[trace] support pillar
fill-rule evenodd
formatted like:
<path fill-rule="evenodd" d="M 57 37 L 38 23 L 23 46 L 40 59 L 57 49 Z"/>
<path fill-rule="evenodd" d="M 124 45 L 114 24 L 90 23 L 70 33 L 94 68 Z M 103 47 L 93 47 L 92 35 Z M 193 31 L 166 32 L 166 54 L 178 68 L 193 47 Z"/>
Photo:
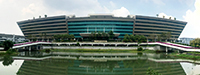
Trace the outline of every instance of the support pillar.
<path fill-rule="evenodd" d="M 105 44 L 102 45 L 105 47 Z"/>
<path fill-rule="evenodd" d="M 115 47 L 117 47 L 117 44 L 115 44 Z"/>
<path fill-rule="evenodd" d="M 31 46 L 29 46 L 29 51 L 31 51 Z"/>
<path fill-rule="evenodd" d="M 38 50 L 38 45 L 36 45 L 36 50 Z"/>
<path fill-rule="evenodd" d="M 166 46 L 166 53 L 168 53 L 168 48 Z"/>

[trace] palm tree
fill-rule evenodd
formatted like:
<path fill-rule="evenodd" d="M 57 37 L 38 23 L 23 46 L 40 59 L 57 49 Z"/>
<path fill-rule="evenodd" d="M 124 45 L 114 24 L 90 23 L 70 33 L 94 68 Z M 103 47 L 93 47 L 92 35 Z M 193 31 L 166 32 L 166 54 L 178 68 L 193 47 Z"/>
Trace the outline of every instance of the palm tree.
<path fill-rule="evenodd" d="M 156 40 L 156 38 L 157 36 L 153 33 L 154 34 L 149 35 L 149 39 L 153 39 L 151 40 L 155 42 Z"/>
<path fill-rule="evenodd" d="M 29 39 L 30 42 L 33 37 L 30 33 L 27 38 Z"/>
<path fill-rule="evenodd" d="M 43 33 L 39 33 L 39 35 L 43 42 Z"/>
<path fill-rule="evenodd" d="M 163 39 L 166 41 L 167 40 L 166 33 L 163 32 L 160 36 L 162 40 Z"/>
<path fill-rule="evenodd" d="M 171 38 L 171 32 L 167 32 L 166 34 L 167 40 Z"/>
<path fill-rule="evenodd" d="M 114 34 L 113 31 L 109 31 L 108 33 L 109 35 L 109 39 L 113 39 L 114 38 Z"/>
<path fill-rule="evenodd" d="M 47 36 L 46 33 L 47 32 L 43 33 L 44 39 L 47 40 Z"/>

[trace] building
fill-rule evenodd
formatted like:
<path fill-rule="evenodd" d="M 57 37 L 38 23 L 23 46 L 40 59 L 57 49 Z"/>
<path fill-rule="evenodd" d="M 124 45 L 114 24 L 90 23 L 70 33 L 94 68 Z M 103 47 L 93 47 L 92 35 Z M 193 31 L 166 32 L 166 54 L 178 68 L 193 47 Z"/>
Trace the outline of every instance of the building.
<path fill-rule="evenodd" d="M 196 38 L 180 38 L 180 43 L 186 44 L 190 45 L 190 41 L 194 40 Z"/>
<path fill-rule="evenodd" d="M 0 34 L 0 42 L 2 42 L 6 40 L 8 40 L 18 43 L 18 42 L 22 42 L 26 41 L 25 37 L 20 35 L 8 34 Z"/>
<path fill-rule="evenodd" d="M 126 17 L 116 17 L 112 15 L 90 15 L 87 17 L 75 17 L 75 15 L 69 16 L 61 15 L 63 16 L 59 16 L 47 17 L 46 14 L 44 18 L 39 17 L 35 19 L 35 18 L 27 20 L 17 22 L 17 23 L 26 37 L 34 36 L 41 40 L 40 38 L 45 32 L 45 37 L 49 38 L 48 39 L 48 40 L 52 40 L 52 36 L 58 34 L 72 34 L 77 38 L 88 38 L 92 31 L 93 32 L 106 32 L 113 31 L 115 35 L 116 38 L 121 39 L 123 38 L 125 34 L 142 35 L 146 36 L 163 34 L 161 33 L 166 32 L 171 32 L 171 39 L 178 39 L 187 22 L 175 20 L 170 18 L 169 19 L 165 18 L 153 17 L 149 16 L 133 15 L 129 15 Z"/>

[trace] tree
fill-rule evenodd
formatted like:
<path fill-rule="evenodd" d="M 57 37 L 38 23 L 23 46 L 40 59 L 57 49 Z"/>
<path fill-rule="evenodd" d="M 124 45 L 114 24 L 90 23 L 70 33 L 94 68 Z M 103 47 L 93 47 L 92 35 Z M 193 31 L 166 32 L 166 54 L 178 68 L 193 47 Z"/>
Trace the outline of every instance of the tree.
<path fill-rule="evenodd" d="M 149 75 L 163 75 L 159 73 L 150 67 L 149 67 L 146 74 Z"/>
<path fill-rule="evenodd" d="M 101 32 L 98 32 L 97 37 L 99 39 L 101 39 L 102 36 Z"/>
<path fill-rule="evenodd" d="M 149 39 L 150 39 L 155 42 L 156 40 L 156 36 L 153 32 L 153 34 L 149 35 Z"/>
<path fill-rule="evenodd" d="M 166 38 L 166 33 L 164 31 L 161 35 L 160 33 L 161 41 L 163 38 L 166 42 L 167 36 Z"/>
<path fill-rule="evenodd" d="M 72 41 L 73 38 L 75 38 L 73 34 L 69 35 L 70 34 L 56 34 L 58 35 L 54 35 L 53 38 L 54 38 L 56 42 L 61 42 Z"/>
<path fill-rule="evenodd" d="M 44 33 L 43 34 L 45 41 L 47 41 L 47 37 L 46 32 Z"/>
<path fill-rule="evenodd" d="M 30 42 L 33 37 L 30 33 L 27 38 L 29 39 Z"/>
<path fill-rule="evenodd" d="M 11 41 L 9 40 L 7 40 L 3 42 L 3 46 L 5 51 L 6 51 L 11 48 L 12 48 L 14 43 Z"/>
<path fill-rule="evenodd" d="M 194 47 L 200 47 L 200 38 L 197 38 L 195 39 L 191 41 L 190 40 L 190 45 L 192 45 Z"/>
<path fill-rule="evenodd" d="M 161 41 L 162 40 L 162 36 L 161 35 L 157 35 L 158 39 L 158 41 Z"/>
<path fill-rule="evenodd" d="M 167 32 L 166 35 L 167 40 L 171 38 L 171 32 Z"/>
<path fill-rule="evenodd" d="M 107 38 L 107 34 L 104 32 L 102 32 L 102 36 L 103 38 L 101 39 L 105 40 Z"/>
<path fill-rule="evenodd" d="M 130 38 L 132 41 L 132 42 L 136 41 L 136 39 L 134 35 L 132 34 L 131 33 Z"/>
<path fill-rule="evenodd" d="M 43 42 L 43 33 L 39 33 L 39 36 Z"/>
<path fill-rule="evenodd" d="M 139 47 L 141 42 L 146 42 L 146 37 L 143 35 L 136 35 L 135 37 L 136 39 L 137 44 L 138 42 L 138 45 Z"/>
<path fill-rule="evenodd" d="M 108 33 L 109 35 L 109 39 L 113 39 L 114 38 L 114 34 L 113 31 L 109 31 Z"/>
<path fill-rule="evenodd" d="M 129 36 L 130 35 L 126 34 L 125 33 L 123 41 L 125 42 L 129 42 Z"/>
<path fill-rule="evenodd" d="M 13 61 L 14 61 L 12 57 L 8 55 L 7 55 L 5 56 L 4 56 L 2 65 L 3 64 L 5 66 L 7 66 L 13 63 Z"/>
<path fill-rule="evenodd" d="M 32 35 L 32 40 L 34 43 L 37 39 L 35 35 Z"/>

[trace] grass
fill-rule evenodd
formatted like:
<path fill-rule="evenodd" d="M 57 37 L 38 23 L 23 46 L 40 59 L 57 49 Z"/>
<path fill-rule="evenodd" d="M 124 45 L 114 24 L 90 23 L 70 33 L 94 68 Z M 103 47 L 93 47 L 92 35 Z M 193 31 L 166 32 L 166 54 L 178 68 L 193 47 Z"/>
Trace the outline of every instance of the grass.
<path fill-rule="evenodd" d="M 6 55 L 6 51 L 0 51 L 0 56 Z"/>
<path fill-rule="evenodd" d="M 189 54 L 185 53 L 187 54 L 182 54 L 172 53 L 171 56 L 172 56 L 184 59 L 189 59 L 196 60 L 200 60 L 200 55 L 196 55 L 196 53 L 192 54 Z M 190 53 L 189 51 L 188 53 Z M 198 52 L 198 54 L 199 54 L 199 53 Z"/>
<path fill-rule="evenodd" d="M 52 49 L 49 51 L 54 52 L 104 52 L 102 53 L 111 52 L 121 53 L 119 52 L 128 53 L 132 53 L 145 52 L 154 52 L 156 51 L 148 50 L 138 51 L 135 49 L 124 50 L 118 49 Z M 49 49 L 44 49 L 40 51 L 44 52 Z"/>
<path fill-rule="evenodd" d="M 18 55 L 18 52 L 13 52 L 10 54 L 9 54 L 5 51 L 0 51 L 0 56 L 11 55 Z"/>

